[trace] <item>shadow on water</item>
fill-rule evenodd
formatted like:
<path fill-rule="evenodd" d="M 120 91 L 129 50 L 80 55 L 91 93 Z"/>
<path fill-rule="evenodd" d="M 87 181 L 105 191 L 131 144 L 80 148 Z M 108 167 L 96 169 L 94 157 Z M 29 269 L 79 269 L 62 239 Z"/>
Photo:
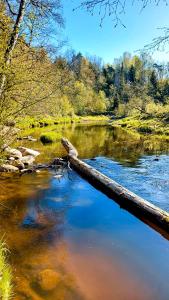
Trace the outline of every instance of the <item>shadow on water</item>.
<path fill-rule="evenodd" d="M 169 288 L 167 278 L 169 278 L 169 246 L 168 241 L 127 212 L 119 208 L 117 204 L 95 189 L 73 171 L 69 170 L 69 174 L 65 174 L 59 181 L 53 177 L 53 173 L 44 171 L 36 174 L 27 174 L 20 177 L 7 174 L 1 178 L 0 213 L 0 236 L 4 235 L 11 251 L 10 259 L 13 270 L 14 300 L 55 300 L 118 300 L 168 300 Z M 168 190 L 165 183 L 169 181 L 167 169 L 169 164 L 166 144 L 153 140 L 152 144 L 138 135 L 132 135 L 118 128 L 114 129 L 108 126 L 63 126 L 50 130 L 60 130 L 62 135 L 68 137 L 77 148 L 81 158 L 88 158 L 87 162 L 138 194 L 159 205 L 168 207 L 166 197 Z M 64 150 L 59 143 L 44 146 L 39 142 L 25 143 L 29 147 L 42 151 L 38 158 L 40 162 L 48 161 L 57 156 L 61 156 L 65 154 Z M 35 129 L 32 135 L 38 137 L 44 129 Z M 154 160 L 158 154 L 158 161 Z"/>

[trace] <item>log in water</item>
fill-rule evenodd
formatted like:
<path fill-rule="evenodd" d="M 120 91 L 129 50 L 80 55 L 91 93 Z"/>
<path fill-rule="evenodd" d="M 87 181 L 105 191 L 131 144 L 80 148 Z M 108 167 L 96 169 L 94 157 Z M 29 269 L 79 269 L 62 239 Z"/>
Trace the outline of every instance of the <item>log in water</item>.
<path fill-rule="evenodd" d="M 100 190 L 108 196 L 117 202 L 120 206 L 120 207 L 124 208 L 135 215 L 140 219 L 158 231 L 160 231 L 165 237 L 169 238 L 169 213 L 163 210 L 140 197 L 135 194 L 116 182 L 82 161 L 78 157 L 78 153 L 74 146 L 66 139 L 62 138 L 61 142 L 64 147 L 68 153 L 68 158 L 72 167 L 80 174 L 88 180 L 92 185 Z"/>

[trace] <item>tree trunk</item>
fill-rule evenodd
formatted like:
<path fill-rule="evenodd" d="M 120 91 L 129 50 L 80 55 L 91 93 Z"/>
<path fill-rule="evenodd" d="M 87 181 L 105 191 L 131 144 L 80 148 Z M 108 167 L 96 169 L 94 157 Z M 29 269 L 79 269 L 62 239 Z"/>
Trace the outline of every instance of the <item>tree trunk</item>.
<path fill-rule="evenodd" d="M 77 151 L 71 143 L 66 139 L 62 138 L 61 142 L 67 151 L 69 160 L 72 167 L 80 174 L 85 178 L 95 187 L 100 190 L 115 201 L 120 205 L 120 207 L 124 208 L 136 216 L 144 222 L 162 234 L 169 240 L 169 213 L 161 209 L 133 193 L 122 186 L 116 182 L 104 175 L 95 169 L 77 158 L 78 154 Z"/>
<path fill-rule="evenodd" d="M 8 46 L 5 53 L 4 58 L 4 74 L 2 75 L 0 87 L 0 98 L 1 100 L 5 87 L 7 78 L 6 73 L 6 69 L 8 68 L 12 54 L 17 42 L 19 34 L 19 30 L 22 23 L 25 11 L 26 0 L 20 0 L 20 3 L 18 12 L 16 20 L 8 43 Z"/>

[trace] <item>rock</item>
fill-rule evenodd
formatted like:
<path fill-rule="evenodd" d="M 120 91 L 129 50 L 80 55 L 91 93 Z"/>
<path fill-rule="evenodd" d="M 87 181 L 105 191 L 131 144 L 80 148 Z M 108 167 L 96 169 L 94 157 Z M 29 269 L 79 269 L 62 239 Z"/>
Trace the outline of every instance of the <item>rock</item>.
<path fill-rule="evenodd" d="M 33 173 L 33 170 L 31 169 L 25 169 L 27 168 L 23 169 L 20 171 L 22 174 L 29 173 L 27 174 L 32 173 Z"/>
<path fill-rule="evenodd" d="M 17 172 L 19 169 L 16 167 L 12 165 L 8 164 L 2 164 L 0 167 L 0 172 Z"/>
<path fill-rule="evenodd" d="M 9 161 L 15 161 L 15 158 L 13 157 L 9 157 Z"/>
<path fill-rule="evenodd" d="M 23 162 L 19 160 L 15 160 L 13 163 L 14 167 L 15 166 L 20 170 L 24 169 L 25 167 Z"/>
<path fill-rule="evenodd" d="M 17 150 L 18 149 L 13 149 L 9 147 L 6 147 L 4 150 L 6 154 L 7 154 L 11 157 L 14 157 L 16 159 L 21 159 L 22 158 L 22 154 L 21 151 Z"/>
<path fill-rule="evenodd" d="M 18 300 L 42 300 L 45 298 L 41 298 L 41 296 L 36 293 L 32 288 L 28 279 L 22 276 L 20 277 L 15 277 L 14 275 L 14 281 L 15 293 L 15 297 L 12 297 Z"/>
<path fill-rule="evenodd" d="M 63 177 L 63 175 L 59 174 L 53 176 L 54 178 L 59 179 Z"/>
<path fill-rule="evenodd" d="M 23 156 L 30 155 L 35 157 L 39 155 L 41 153 L 39 152 L 28 148 L 22 147 L 18 147 L 19 151 L 21 152 Z"/>
<path fill-rule="evenodd" d="M 18 140 L 26 140 L 33 141 L 34 142 L 38 140 L 36 139 L 31 136 L 24 136 L 22 137 L 17 137 Z"/>
<path fill-rule="evenodd" d="M 46 164 L 37 164 L 37 168 L 40 169 L 48 168 L 50 166 Z"/>
<path fill-rule="evenodd" d="M 42 290 L 47 291 L 53 290 L 59 284 L 61 280 L 61 276 L 60 273 L 57 272 L 50 269 L 46 269 L 42 271 L 38 274 L 38 283 Z"/>
<path fill-rule="evenodd" d="M 50 167 L 59 166 L 66 166 L 67 164 L 67 163 L 64 159 L 60 158 L 54 158 L 50 165 L 52 166 Z"/>
<path fill-rule="evenodd" d="M 19 160 L 25 165 L 32 165 L 35 160 L 34 156 L 30 155 L 26 155 L 28 156 L 24 156 Z"/>
<path fill-rule="evenodd" d="M 29 136 L 28 139 L 29 141 L 36 142 L 38 140 L 34 138 Z"/>

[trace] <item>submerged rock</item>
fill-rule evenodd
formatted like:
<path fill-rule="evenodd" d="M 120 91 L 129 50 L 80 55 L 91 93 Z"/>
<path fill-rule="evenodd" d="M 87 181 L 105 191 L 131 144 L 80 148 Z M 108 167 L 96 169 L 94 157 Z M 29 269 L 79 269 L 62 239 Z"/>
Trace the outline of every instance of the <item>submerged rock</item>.
<path fill-rule="evenodd" d="M 9 164 L 2 164 L 0 167 L 0 172 L 14 172 L 19 171 L 19 168 Z"/>
<path fill-rule="evenodd" d="M 20 300 L 42 300 L 45 298 L 41 298 L 41 296 L 36 293 L 30 285 L 30 283 L 27 278 L 23 277 L 24 276 L 20 277 L 19 276 L 14 278 L 14 288 L 15 286 L 14 295 L 17 297 L 14 297 L 15 299 Z"/>
<path fill-rule="evenodd" d="M 53 290 L 59 284 L 61 280 L 61 274 L 57 272 L 50 269 L 45 269 L 38 274 L 38 278 L 37 278 L 39 286 L 40 286 L 42 290 L 47 291 Z"/>
<path fill-rule="evenodd" d="M 41 154 L 39 153 L 41 152 L 39 152 L 35 150 L 30 149 L 25 147 L 18 147 L 19 150 L 22 154 L 24 156 L 30 155 L 35 157 Z"/>

